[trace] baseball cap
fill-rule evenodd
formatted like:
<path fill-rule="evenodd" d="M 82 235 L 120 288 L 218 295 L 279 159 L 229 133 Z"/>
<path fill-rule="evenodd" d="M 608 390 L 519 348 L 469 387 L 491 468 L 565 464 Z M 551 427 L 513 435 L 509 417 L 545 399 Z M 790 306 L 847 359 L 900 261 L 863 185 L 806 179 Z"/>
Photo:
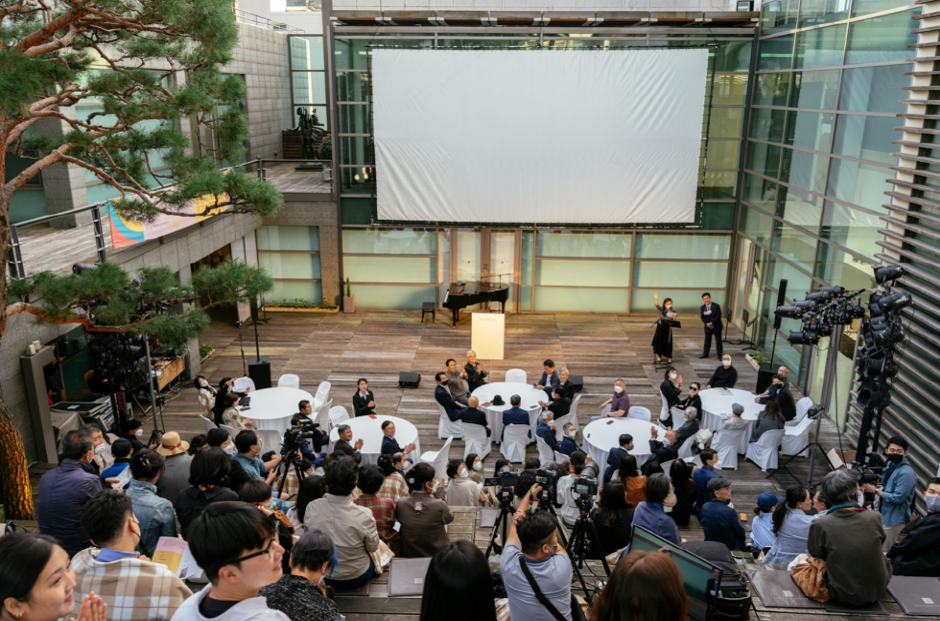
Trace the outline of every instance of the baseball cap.
<path fill-rule="evenodd" d="M 708 491 L 713 492 L 725 487 L 730 487 L 733 483 L 729 480 L 721 477 L 717 477 L 709 480 L 707 485 Z"/>
<path fill-rule="evenodd" d="M 773 509 L 775 505 L 785 500 L 784 497 L 778 496 L 772 492 L 767 491 L 759 494 L 757 501 L 758 505 L 762 511 L 769 511 Z"/>
<path fill-rule="evenodd" d="M 735 402 L 732 406 L 732 410 L 735 414 L 740 415 L 738 416 L 743 415 L 744 411 L 745 411 L 743 405 L 736 403 Z"/>

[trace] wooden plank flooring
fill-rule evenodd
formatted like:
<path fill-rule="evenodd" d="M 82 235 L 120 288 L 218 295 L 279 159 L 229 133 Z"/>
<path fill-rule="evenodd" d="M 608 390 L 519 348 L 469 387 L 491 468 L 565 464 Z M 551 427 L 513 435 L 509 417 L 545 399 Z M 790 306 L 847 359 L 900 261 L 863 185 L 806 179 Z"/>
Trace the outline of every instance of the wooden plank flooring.
<path fill-rule="evenodd" d="M 471 340 L 470 316 L 466 312 L 455 329 L 441 312 L 436 322 L 422 324 L 419 311 L 336 314 L 267 313 L 268 322 L 258 326 L 261 355 L 270 356 L 273 380 L 285 372 L 299 375 L 302 387 L 313 392 L 322 380 L 331 381 L 333 402 L 349 408 L 358 377 L 367 377 L 376 395 L 378 413 L 403 417 L 418 426 L 422 450 L 436 450 L 444 442 L 437 437 L 438 412 L 433 397 L 434 375 L 450 356 L 462 362 Z M 574 314 L 570 315 L 509 315 L 506 319 L 505 361 L 484 361 L 494 381 L 500 381 L 509 368 L 522 368 L 533 380 L 545 358 L 552 358 L 558 367 L 567 367 L 573 375 L 583 375 L 585 383 L 579 414 L 582 427 L 610 395 L 615 378 L 624 378 L 633 405 L 645 406 L 657 414 L 661 407 L 658 388 L 663 372 L 654 368 L 651 350 L 652 317 Z M 386 573 L 373 581 L 369 597 L 338 597 L 338 604 L 348 621 L 416 621 L 420 608 L 419 598 L 388 598 Z M 238 330 L 231 315 L 217 314 L 204 340 L 217 350 L 203 365 L 203 374 L 215 385 L 224 376 L 240 376 L 244 371 Z M 780 494 L 794 481 L 784 473 L 768 477 L 741 456 L 738 471 L 723 471 L 734 483 L 734 499 L 739 510 L 750 514 L 759 492 L 772 490 Z M 689 321 L 689 328 L 674 331 L 675 363 L 687 386 L 691 381 L 707 381 L 717 364 L 716 358 L 699 359 L 703 337 L 697 322 Z M 191 384 L 173 392 L 164 413 L 166 429 L 178 431 L 186 440 L 203 431 L 195 392 Z M 479 529 L 479 510 L 456 508 L 457 518 L 449 531 L 454 538 L 469 537 L 485 549 L 490 529 Z M 765 621 L 793 621 L 818 617 L 821 611 L 772 610 L 763 608 L 757 596 L 750 618 Z M 725 352 L 732 355 L 739 373 L 739 387 L 753 389 L 757 374 L 746 364 L 742 347 L 725 343 Z M 416 371 L 423 377 L 418 389 L 401 389 L 396 385 L 399 371 Z M 825 448 L 838 447 L 838 433 L 824 420 L 821 441 Z M 252 328 L 243 328 L 244 355 L 254 355 L 255 347 Z M 802 480 L 806 477 L 809 459 L 797 458 L 790 467 Z M 816 482 L 829 470 L 822 455 L 817 461 Z M 702 539 L 701 529 L 697 527 L 682 532 L 686 539 Z M 483 469 L 488 473 L 498 457 L 496 444 Z M 896 604 L 886 602 L 893 619 L 903 616 Z M 586 579 L 593 584 L 592 573 L 602 574 L 604 570 L 588 565 Z M 463 441 L 455 441 L 450 454 L 463 455 Z M 741 335 L 734 329 L 727 339 L 737 341 Z M 530 456 L 538 455 L 533 443 L 528 450 Z"/>

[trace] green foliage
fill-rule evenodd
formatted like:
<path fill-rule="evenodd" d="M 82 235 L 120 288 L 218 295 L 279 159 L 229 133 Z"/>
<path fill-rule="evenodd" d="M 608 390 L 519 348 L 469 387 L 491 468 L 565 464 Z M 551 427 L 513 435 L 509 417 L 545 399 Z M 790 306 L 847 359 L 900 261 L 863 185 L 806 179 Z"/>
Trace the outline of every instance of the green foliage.
<path fill-rule="evenodd" d="M 318 302 L 312 302 L 299 298 L 291 298 L 281 300 L 265 301 L 265 306 L 269 308 L 288 308 L 311 309 L 319 309 L 330 310 L 338 308 L 335 304 L 325 298 Z"/>
<path fill-rule="evenodd" d="M 212 346 L 206 343 L 200 343 L 199 348 L 200 361 L 204 360 L 210 356 L 216 350 Z"/>
<path fill-rule="evenodd" d="M 352 296 L 351 289 L 351 282 L 349 277 L 348 276 L 345 280 L 346 292 L 346 297 L 350 297 Z"/>
<path fill-rule="evenodd" d="M 319 148 L 318 155 L 319 159 L 328 160 L 332 160 L 332 149 L 331 134 L 327 134 L 321 144 Z"/>
<path fill-rule="evenodd" d="M 753 359 L 758 366 L 761 366 L 767 362 L 767 359 L 759 350 L 753 349 L 747 352 L 749 356 Z"/>

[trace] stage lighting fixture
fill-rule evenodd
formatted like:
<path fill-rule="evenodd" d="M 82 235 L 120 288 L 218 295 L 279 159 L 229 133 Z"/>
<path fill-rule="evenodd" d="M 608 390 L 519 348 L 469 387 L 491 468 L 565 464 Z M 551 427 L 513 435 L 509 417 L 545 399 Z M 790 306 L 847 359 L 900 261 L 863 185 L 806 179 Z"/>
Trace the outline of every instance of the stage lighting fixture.
<path fill-rule="evenodd" d="M 831 297 L 828 292 L 820 291 L 809 293 L 806 296 L 806 300 L 815 301 L 823 301 L 827 300 Z"/>
<path fill-rule="evenodd" d="M 902 291 L 888 296 L 883 297 L 879 302 L 879 306 L 886 311 L 899 310 L 907 307 L 913 304 L 913 299 L 910 293 L 906 291 Z"/>
<path fill-rule="evenodd" d="M 77 263 L 72 265 L 72 273 L 78 275 L 84 273 L 82 272 L 91 271 L 97 269 L 98 265 L 97 264 L 81 263 Z"/>
<path fill-rule="evenodd" d="M 800 301 L 794 302 L 793 306 L 802 309 L 807 312 L 814 310 L 818 307 L 818 303 L 813 300 L 804 300 Z"/>
<path fill-rule="evenodd" d="M 801 331 L 797 332 L 789 332 L 788 341 L 792 344 L 803 344 L 814 345 L 818 343 L 819 339 L 819 334 L 808 331 Z"/>
<path fill-rule="evenodd" d="M 790 318 L 798 318 L 804 313 L 803 309 L 792 306 L 778 306 L 774 313 L 778 316 Z"/>
<path fill-rule="evenodd" d="M 895 280 L 904 275 L 904 270 L 902 266 L 885 266 L 880 268 L 875 269 L 874 274 L 876 283 L 883 286 L 886 282 Z"/>
<path fill-rule="evenodd" d="M 832 297 L 842 295 L 845 291 L 844 287 L 840 286 L 829 286 L 827 287 L 822 287 L 817 291 L 828 293 Z"/>

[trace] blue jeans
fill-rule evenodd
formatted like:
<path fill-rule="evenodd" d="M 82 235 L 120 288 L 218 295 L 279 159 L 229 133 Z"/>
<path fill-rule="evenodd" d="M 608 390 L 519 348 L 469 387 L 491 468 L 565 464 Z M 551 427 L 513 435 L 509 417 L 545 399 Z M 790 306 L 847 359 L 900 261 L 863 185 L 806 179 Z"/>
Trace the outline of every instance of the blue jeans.
<path fill-rule="evenodd" d="M 356 578 L 345 580 L 333 580 L 326 576 L 325 581 L 327 585 L 339 590 L 350 590 L 358 588 L 366 584 L 370 581 L 374 574 L 375 569 L 374 564 L 370 557 L 370 562 L 369 567 L 364 574 Z"/>

